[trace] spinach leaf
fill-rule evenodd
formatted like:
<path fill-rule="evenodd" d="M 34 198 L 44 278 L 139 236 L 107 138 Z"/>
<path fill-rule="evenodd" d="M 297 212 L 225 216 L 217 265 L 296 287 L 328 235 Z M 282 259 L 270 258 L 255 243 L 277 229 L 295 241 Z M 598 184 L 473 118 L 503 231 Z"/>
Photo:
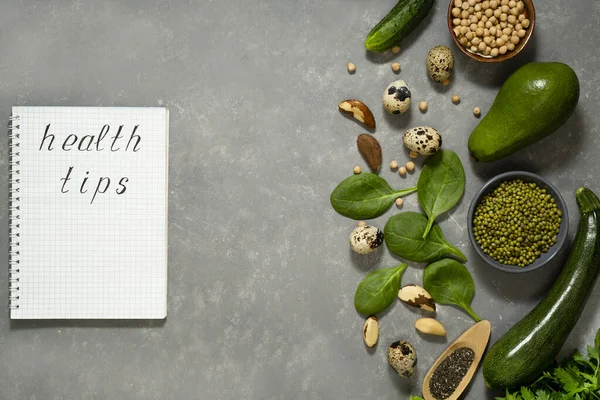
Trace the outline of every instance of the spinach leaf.
<path fill-rule="evenodd" d="M 423 276 L 424 287 L 431 295 L 436 302 L 442 304 L 454 304 L 464 309 L 478 323 L 480 319 L 472 309 L 470 303 L 474 294 L 474 283 L 472 278 L 466 267 L 462 264 L 455 260 L 449 259 L 443 259 L 427 266 L 424 271 Z"/>
<path fill-rule="evenodd" d="M 402 212 L 391 217 L 386 224 L 384 230 L 384 236 L 386 244 L 391 251 L 403 259 L 418 262 L 433 262 L 451 256 L 462 262 L 466 262 L 466 257 L 458 249 L 447 242 L 440 228 L 437 224 L 432 225 L 430 234 L 423 240 L 423 233 L 425 232 L 428 222 L 428 218 L 419 213 L 413 212 Z"/>
<path fill-rule="evenodd" d="M 600 329 L 596 332 L 594 343 L 596 349 L 600 352 Z"/>
<path fill-rule="evenodd" d="M 395 299 L 400 288 L 401 277 L 407 266 L 405 263 L 393 268 L 383 268 L 370 272 L 361 282 L 357 288 L 354 299 L 354 303 L 356 310 L 360 313 L 370 315 L 376 314 L 382 311 L 390 305 Z"/>
<path fill-rule="evenodd" d="M 397 198 L 407 195 L 416 191 L 417 187 L 394 191 L 384 179 L 373 173 L 363 173 L 361 174 L 353 175 L 345 179 L 335 188 L 331 194 L 330 199 L 332 205 L 335 210 L 342 215 L 354 219 L 370 219 L 378 217 L 386 212 Z"/>
<path fill-rule="evenodd" d="M 426 238 L 435 219 L 441 214 L 449 210 L 456 205 L 463 195 L 465 187 L 465 173 L 461 162 L 457 154 L 450 150 L 441 150 L 428 158 L 424 165 L 417 184 L 418 192 L 418 199 L 421 206 L 428 216 L 428 224 L 422 238 Z"/>

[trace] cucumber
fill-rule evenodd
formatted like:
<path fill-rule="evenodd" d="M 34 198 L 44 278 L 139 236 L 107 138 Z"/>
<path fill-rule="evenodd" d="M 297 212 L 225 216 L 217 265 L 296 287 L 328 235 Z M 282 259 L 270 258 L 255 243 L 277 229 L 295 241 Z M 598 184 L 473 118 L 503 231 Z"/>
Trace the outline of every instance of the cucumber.
<path fill-rule="evenodd" d="M 501 389 L 514 388 L 531 383 L 552 363 L 580 316 L 588 296 L 591 291 L 600 270 L 600 201 L 593 192 L 585 188 L 579 188 L 575 194 L 580 213 L 578 229 L 569 258 L 556 281 L 547 295 L 533 310 L 513 327 L 490 349 L 483 363 L 483 374 L 487 386 Z"/>
<path fill-rule="evenodd" d="M 369 33 L 365 41 L 365 46 L 367 50 L 377 52 L 384 51 L 399 43 L 403 39 L 411 33 L 428 14 L 433 6 L 434 0 L 400 0 L 393 8 Z"/>

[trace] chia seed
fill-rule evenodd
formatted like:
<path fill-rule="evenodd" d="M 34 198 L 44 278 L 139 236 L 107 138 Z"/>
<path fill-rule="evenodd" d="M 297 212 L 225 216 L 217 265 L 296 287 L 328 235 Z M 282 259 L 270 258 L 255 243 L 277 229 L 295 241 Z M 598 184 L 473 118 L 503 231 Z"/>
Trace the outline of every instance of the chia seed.
<path fill-rule="evenodd" d="M 475 354 L 471 348 L 465 347 L 461 347 L 452 352 L 446 359 L 441 362 L 432 375 L 429 385 L 429 389 L 433 397 L 438 400 L 444 400 L 452 395 L 468 371 L 474 360 Z"/>

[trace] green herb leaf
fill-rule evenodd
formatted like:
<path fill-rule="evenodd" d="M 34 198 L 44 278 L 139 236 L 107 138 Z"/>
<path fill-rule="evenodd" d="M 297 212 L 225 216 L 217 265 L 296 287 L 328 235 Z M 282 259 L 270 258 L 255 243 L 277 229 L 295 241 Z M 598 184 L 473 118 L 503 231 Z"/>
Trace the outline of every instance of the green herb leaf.
<path fill-rule="evenodd" d="M 409 400 L 425 400 L 423 399 L 422 398 L 417 396 L 413 396 L 411 395 Z"/>
<path fill-rule="evenodd" d="M 393 190 L 390 186 L 384 179 L 373 173 L 361 173 L 363 174 L 352 175 L 341 182 L 333 191 L 330 196 L 330 200 L 333 207 L 337 212 L 346 217 L 358 220 L 375 218 L 385 213 L 396 199 L 407 195 L 416 191 L 416 187 L 400 190 Z"/>
<path fill-rule="evenodd" d="M 594 342 L 595 347 L 600 353 L 600 329 L 599 329 L 596 334 Z"/>
<path fill-rule="evenodd" d="M 355 295 L 354 302 L 356 310 L 360 313 L 370 315 L 376 314 L 382 311 L 390 305 L 395 299 L 400 288 L 401 277 L 408 264 L 402 264 L 394 268 L 383 268 L 370 272 L 361 282 L 358 286 Z"/>
<path fill-rule="evenodd" d="M 413 212 L 402 212 L 391 217 L 386 224 L 384 230 L 384 237 L 389 250 L 404 259 L 416 262 L 431 262 L 439 260 L 446 257 L 453 257 L 463 262 L 466 262 L 466 257 L 458 249 L 447 242 L 441 230 L 437 224 L 432 225 L 430 234 L 423 240 L 423 235 L 427 227 L 428 222 L 427 217 L 419 213 Z"/>
<path fill-rule="evenodd" d="M 428 216 L 428 225 L 422 238 L 426 238 L 434 221 L 438 216 L 454 207 L 459 201 L 464 193 L 465 185 L 465 173 L 461 162 L 457 154 L 450 150 L 441 150 L 428 158 L 424 165 L 417 184 L 419 203 Z"/>
<path fill-rule="evenodd" d="M 476 322 L 481 320 L 472 309 L 470 305 L 474 292 L 474 282 L 467 268 L 456 260 L 448 259 L 443 259 L 427 266 L 424 271 L 423 276 L 424 287 L 431 295 L 436 302 L 442 304 L 452 304 L 463 308 Z"/>
<path fill-rule="evenodd" d="M 535 400 L 535 396 L 528 388 L 524 387 L 522 387 L 520 393 L 523 400 Z"/>
<path fill-rule="evenodd" d="M 537 391 L 536 392 L 536 400 L 551 400 L 550 395 L 546 392 L 543 390 L 539 390 Z"/>

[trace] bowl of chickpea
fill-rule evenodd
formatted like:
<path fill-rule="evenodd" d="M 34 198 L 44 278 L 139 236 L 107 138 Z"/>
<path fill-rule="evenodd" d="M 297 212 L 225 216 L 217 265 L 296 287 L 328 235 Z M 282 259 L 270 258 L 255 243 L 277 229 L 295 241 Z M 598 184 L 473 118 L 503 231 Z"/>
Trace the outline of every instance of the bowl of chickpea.
<path fill-rule="evenodd" d="M 460 50 L 466 55 L 480 62 L 501 62 L 516 56 L 526 47 L 533 33 L 535 25 L 535 10 L 532 0 L 451 0 L 448 9 L 448 25 L 452 38 Z"/>

